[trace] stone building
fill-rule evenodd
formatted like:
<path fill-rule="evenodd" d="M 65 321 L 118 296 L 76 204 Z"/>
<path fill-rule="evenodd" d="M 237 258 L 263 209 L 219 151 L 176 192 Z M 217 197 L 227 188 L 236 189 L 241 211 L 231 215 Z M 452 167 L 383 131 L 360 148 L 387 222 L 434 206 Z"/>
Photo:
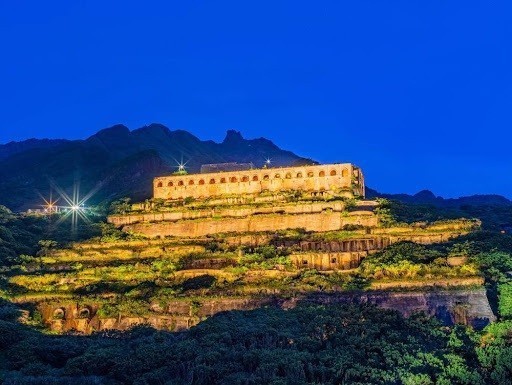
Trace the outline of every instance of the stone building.
<path fill-rule="evenodd" d="M 364 177 L 360 168 L 350 163 L 343 164 L 333 164 L 275 168 L 270 168 L 184 175 L 173 175 L 154 178 L 154 198 L 168 200 L 190 198 L 206 198 L 227 195 L 260 194 L 266 192 L 278 192 L 294 190 L 313 194 L 330 194 L 334 196 L 359 197 L 364 197 L 365 192 Z"/>

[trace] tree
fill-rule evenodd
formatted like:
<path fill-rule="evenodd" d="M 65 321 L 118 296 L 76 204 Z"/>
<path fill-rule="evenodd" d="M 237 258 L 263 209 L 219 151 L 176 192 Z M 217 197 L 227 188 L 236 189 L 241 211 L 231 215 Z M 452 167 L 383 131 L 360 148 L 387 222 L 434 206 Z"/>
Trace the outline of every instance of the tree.
<path fill-rule="evenodd" d="M 125 214 L 131 211 L 131 199 L 127 197 L 113 201 L 110 205 L 109 210 L 110 214 Z"/>
<path fill-rule="evenodd" d="M 37 243 L 40 247 L 40 249 L 38 253 L 39 256 L 46 256 L 44 257 L 51 255 L 53 251 L 58 245 L 57 241 L 51 240 L 41 240 Z"/>

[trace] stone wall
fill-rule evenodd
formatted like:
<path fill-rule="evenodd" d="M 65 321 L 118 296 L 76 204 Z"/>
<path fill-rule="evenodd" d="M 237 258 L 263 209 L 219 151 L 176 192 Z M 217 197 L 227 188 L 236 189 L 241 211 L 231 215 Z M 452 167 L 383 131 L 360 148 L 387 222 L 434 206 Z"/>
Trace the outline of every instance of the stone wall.
<path fill-rule="evenodd" d="M 136 223 L 124 226 L 122 230 L 150 237 L 163 237 L 167 236 L 186 237 L 198 237 L 222 233 L 241 232 L 259 232 L 303 228 L 309 231 L 322 232 L 340 230 L 346 225 L 359 225 L 369 227 L 376 227 L 379 219 L 371 212 L 344 213 L 334 212 L 289 215 L 285 214 L 265 215 L 257 215 L 241 218 L 209 218 L 194 220 L 183 220 L 174 222 Z"/>
<path fill-rule="evenodd" d="M 281 240 L 273 241 L 272 244 L 278 247 L 285 247 L 306 252 L 310 251 L 315 252 L 352 252 L 365 251 L 380 250 L 390 245 L 390 239 L 387 237 L 373 237 L 371 238 L 354 238 L 336 241 L 305 241 Z"/>
<path fill-rule="evenodd" d="M 126 215 L 113 215 L 108 217 L 108 221 L 119 227 L 125 225 L 143 222 L 154 222 L 188 220 L 192 220 L 206 218 L 241 218 L 253 215 L 274 214 L 302 214 L 321 213 L 326 211 L 333 212 L 344 212 L 346 207 L 345 203 L 341 201 L 335 201 L 331 202 L 293 203 L 287 204 L 262 206 L 250 206 L 235 208 L 215 208 L 188 210 L 184 209 L 167 212 L 150 213 L 146 213 Z"/>
<path fill-rule="evenodd" d="M 247 170 L 241 171 L 203 174 L 177 175 L 158 177 L 154 179 L 154 198 L 161 199 L 182 199 L 187 197 L 204 198 L 226 195 L 259 194 L 265 191 L 276 192 L 287 190 L 299 190 L 309 192 L 318 192 L 327 191 L 338 192 L 343 189 L 350 196 L 364 196 L 364 179 L 361 169 L 351 164 L 339 164 Z"/>
<path fill-rule="evenodd" d="M 315 269 L 320 271 L 341 270 L 348 270 L 357 268 L 360 264 L 363 258 L 364 258 L 368 255 L 368 251 L 361 251 L 357 252 L 341 252 L 319 253 L 307 253 L 293 254 L 289 257 L 293 265 L 297 268 Z"/>
<path fill-rule="evenodd" d="M 475 289 L 458 289 L 421 292 L 392 292 L 372 291 L 353 293 L 325 293 L 302 295 L 288 299 L 273 297 L 247 298 L 221 298 L 202 300 L 198 303 L 177 300 L 171 301 L 164 307 L 156 303 L 151 305 L 152 314 L 144 317 L 135 317 L 127 314 L 112 318 L 102 318 L 98 316 L 98 306 L 94 304 L 46 303 L 38 305 L 45 324 L 53 331 L 64 332 L 73 330 L 88 334 L 97 331 L 113 329 L 126 330 L 138 324 L 148 324 L 156 328 L 175 331 L 190 328 L 206 318 L 223 311 L 242 310 L 250 310 L 265 306 L 278 306 L 285 309 L 290 309 L 301 303 L 310 303 L 330 305 L 354 303 L 370 303 L 385 309 L 397 310 L 407 317 L 417 312 L 423 312 L 430 316 L 436 317 L 445 325 L 461 324 L 470 325 L 478 329 L 482 328 L 496 319 L 491 309 L 484 287 Z"/>

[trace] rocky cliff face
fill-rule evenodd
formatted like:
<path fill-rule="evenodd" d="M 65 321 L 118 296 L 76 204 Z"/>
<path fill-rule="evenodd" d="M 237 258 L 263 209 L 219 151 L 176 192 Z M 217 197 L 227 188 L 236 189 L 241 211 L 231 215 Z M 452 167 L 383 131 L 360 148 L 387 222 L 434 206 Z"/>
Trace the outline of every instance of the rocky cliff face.
<path fill-rule="evenodd" d="M 151 315 L 136 317 L 122 314 L 114 318 L 99 317 L 99 305 L 92 303 L 83 304 L 59 303 L 43 304 L 39 305 L 45 323 L 51 330 L 59 332 L 75 330 L 87 334 L 95 331 L 112 329 L 125 330 L 139 324 L 148 324 L 156 328 L 175 331 L 190 328 L 206 318 L 225 311 L 240 310 L 250 310 L 265 306 L 278 306 L 288 310 L 300 303 L 328 304 L 365 303 L 388 309 L 395 310 L 408 317 L 415 313 L 421 312 L 437 318 L 445 325 L 464 324 L 480 329 L 496 319 L 492 311 L 484 288 L 478 289 L 464 289 L 444 291 L 414 292 L 404 292 L 398 293 L 374 291 L 353 293 L 313 294 L 287 299 L 274 297 L 258 298 L 220 298 L 204 300 L 199 303 L 188 301 L 172 301 L 164 307 L 156 303 L 151 305 Z"/>

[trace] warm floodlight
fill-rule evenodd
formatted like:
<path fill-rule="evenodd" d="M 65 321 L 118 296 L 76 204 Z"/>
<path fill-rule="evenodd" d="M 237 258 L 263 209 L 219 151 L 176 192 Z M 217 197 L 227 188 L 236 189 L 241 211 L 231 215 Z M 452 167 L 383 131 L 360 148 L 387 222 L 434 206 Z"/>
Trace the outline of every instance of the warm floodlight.
<path fill-rule="evenodd" d="M 78 221 L 81 220 L 86 223 L 91 223 L 91 220 L 87 216 L 90 211 L 84 204 L 102 187 L 102 183 L 98 184 L 94 189 L 84 196 L 80 198 L 80 183 L 76 180 L 73 186 L 73 193 L 71 197 L 61 188 L 52 181 L 51 181 L 53 189 L 54 189 L 59 193 L 60 197 L 67 204 L 62 206 L 55 206 L 55 202 L 48 202 L 54 206 L 53 210 L 62 209 L 65 213 L 59 220 L 57 224 L 69 218 L 71 219 L 71 228 L 74 233 L 77 229 Z"/>
<path fill-rule="evenodd" d="M 185 162 L 184 163 L 183 156 L 182 155 L 181 161 L 177 161 L 177 160 L 173 158 L 176 163 L 176 165 L 177 171 L 174 173 L 177 175 L 182 175 L 187 174 L 187 172 L 186 167 L 189 161 Z"/>

